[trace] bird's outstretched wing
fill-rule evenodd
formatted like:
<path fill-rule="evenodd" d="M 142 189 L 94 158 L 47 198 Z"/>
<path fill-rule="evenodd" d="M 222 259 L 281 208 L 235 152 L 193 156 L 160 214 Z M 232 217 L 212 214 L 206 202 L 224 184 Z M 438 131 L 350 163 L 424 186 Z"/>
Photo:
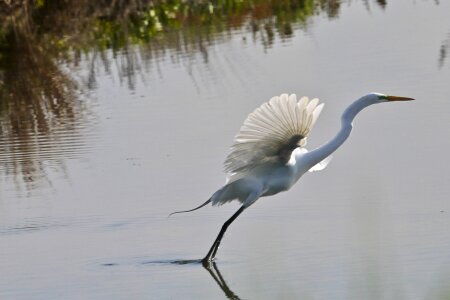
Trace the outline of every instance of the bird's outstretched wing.
<path fill-rule="evenodd" d="M 323 107 L 323 103 L 318 105 L 319 101 L 317 98 L 310 100 L 305 96 L 298 100 L 295 94 L 282 94 L 282 95 L 274 97 L 268 102 L 263 104 L 248 116 L 240 130 L 236 136 L 230 152 L 227 157 L 224 163 L 225 171 L 229 174 L 245 172 L 259 165 L 277 161 L 288 162 L 292 152 L 295 148 L 306 145 L 306 138 L 317 119 Z"/>

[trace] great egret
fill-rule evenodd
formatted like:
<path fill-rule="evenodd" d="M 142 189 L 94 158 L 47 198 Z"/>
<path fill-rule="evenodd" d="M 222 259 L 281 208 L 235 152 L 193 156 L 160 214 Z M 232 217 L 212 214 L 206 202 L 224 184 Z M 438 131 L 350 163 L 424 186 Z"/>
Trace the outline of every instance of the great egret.
<path fill-rule="evenodd" d="M 373 104 L 387 102 L 415 100 L 409 97 L 389 96 L 378 93 L 370 93 L 353 102 L 343 113 L 341 117 L 341 128 L 333 139 L 319 148 L 309 152 L 305 149 L 306 139 L 324 106 L 317 98 L 310 100 L 305 96 L 298 100 L 295 94 L 290 95 L 284 94 L 272 98 L 249 115 L 235 138 L 234 142 L 224 164 L 227 175 L 227 180 L 224 186 L 215 192 L 205 203 L 191 210 L 175 212 L 171 214 L 194 211 L 208 204 L 219 205 L 235 200 L 241 201 L 242 205 L 223 225 L 215 241 L 207 254 L 202 260 L 203 265 L 208 266 L 215 257 L 222 238 L 229 225 L 247 208 L 261 197 L 273 195 L 290 189 L 305 172 L 324 169 L 330 160 L 330 155 L 341 146 L 350 135 L 354 118 L 363 109 Z"/>

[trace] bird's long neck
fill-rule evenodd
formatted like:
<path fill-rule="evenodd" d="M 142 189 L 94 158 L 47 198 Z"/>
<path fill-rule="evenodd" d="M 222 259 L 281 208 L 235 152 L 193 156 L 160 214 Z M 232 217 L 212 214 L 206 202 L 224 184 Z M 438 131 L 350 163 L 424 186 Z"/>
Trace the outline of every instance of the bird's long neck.
<path fill-rule="evenodd" d="M 371 105 L 376 103 L 373 97 L 364 96 L 351 104 L 343 113 L 341 117 L 341 127 L 339 131 L 335 137 L 331 140 L 322 146 L 306 154 L 305 158 L 310 166 L 311 167 L 315 165 L 330 155 L 340 147 L 346 140 L 349 136 L 351 132 L 353 127 L 352 123 L 356 115 L 367 106 Z"/>

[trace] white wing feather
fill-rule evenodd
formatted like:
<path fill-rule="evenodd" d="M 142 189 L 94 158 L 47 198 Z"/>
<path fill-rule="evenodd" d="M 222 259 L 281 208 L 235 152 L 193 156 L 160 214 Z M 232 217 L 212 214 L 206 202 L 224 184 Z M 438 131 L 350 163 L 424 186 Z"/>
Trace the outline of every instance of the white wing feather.
<path fill-rule="evenodd" d="M 332 159 L 332 156 L 329 156 L 327 157 L 317 164 L 307 171 L 311 172 L 320 171 L 326 168 L 329 163 Z"/>
<path fill-rule="evenodd" d="M 289 95 L 283 94 L 278 97 L 273 97 L 269 102 L 262 105 L 248 116 L 240 130 L 236 136 L 230 152 L 227 157 L 224 163 L 225 171 L 234 177 L 238 173 L 244 172 L 262 164 L 280 160 L 280 151 L 286 147 L 291 147 L 291 143 L 295 141 L 296 146 L 305 146 L 307 137 L 323 108 L 323 103 L 318 105 L 319 101 L 317 98 L 310 101 L 307 97 L 302 97 L 298 102 L 295 94 Z"/>

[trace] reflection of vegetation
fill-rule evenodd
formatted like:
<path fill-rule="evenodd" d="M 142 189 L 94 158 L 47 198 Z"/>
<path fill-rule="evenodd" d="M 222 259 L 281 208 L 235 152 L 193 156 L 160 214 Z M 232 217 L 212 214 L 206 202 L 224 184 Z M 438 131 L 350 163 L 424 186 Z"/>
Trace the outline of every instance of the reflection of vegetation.
<path fill-rule="evenodd" d="M 51 151 L 47 148 L 71 147 L 58 131 L 71 136 L 81 136 L 75 133 L 77 125 L 82 123 L 83 105 L 77 98 L 76 83 L 63 68 L 77 66 L 84 55 L 90 64 L 86 84 L 87 89 L 95 87 L 97 65 L 101 64 L 108 71 L 111 59 L 105 50 L 111 50 L 115 58 L 117 52 L 122 51 L 120 61 L 120 78 L 128 79 L 128 85 L 133 89 L 134 79 L 139 70 L 138 54 L 147 61 L 173 50 L 177 55 L 199 53 L 208 62 L 207 46 L 215 39 L 225 38 L 230 30 L 248 28 L 266 47 L 270 47 L 277 36 L 284 39 L 293 35 L 293 23 L 305 25 L 307 18 L 322 9 L 332 15 L 339 5 L 327 5 L 337 1 L 311 0 L 292 0 L 270 1 L 266 0 L 244 1 L 235 0 L 199 1 L 170 0 L 164 1 L 132 0 L 107 1 L 69 0 L 26 0 L 10 1 L 0 0 L 0 148 L 5 172 L 11 172 L 13 178 L 20 174 L 22 182 L 31 183 L 43 177 L 42 164 L 45 159 L 54 159 L 61 149 Z"/>
<path fill-rule="evenodd" d="M 379 7 L 385 8 L 387 4 L 387 0 L 377 0 L 377 3 L 381 6 Z"/>
<path fill-rule="evenodd" d="M 439 65 L 440 67 L 444 66 L 446 60 L 448 56 L 448 54 L 450 47 L 450 38 L 446 39 L 448 40 L 443 41 L 440 49 L 439 60 Z"/>
<path fill-rule="evenodd" d="M 182 30 L 187 41 L 198 33 L 199 28 L 210 37 L 214 34 L 242 27 L 250 20 L 252 31 L 264 30 L 273 32 L 277 31 L 280 36 L 290 36 L 292 32 L 291 24 L 298 21 L 304 22 L 306 18 L 314 13 L 314 0 L 293 1 L 289 0 L 282 1 L 213 1 L 200 1 L 196 2 L 170 1 L 164 2 L 157 5 L 152 5 L 141 11 L 135 11 L 129 14 L 123 23 L 109 17 L 101 18 L 95 21 L 94 30 L 97 43 L 104 48 L 121 49 L 129 43 L 147 44 L 156 37 L 161 37 L 171 31 Z M 166 42 L 163 38 L 158 42 Z"/>
<path fill-rule="evenodd" d="M 55 133 L 63 128 L 70 131 L 72 121 L 78 117 L 74 91 L 75 86 L 74 82 L 62 69 L 52 55 L 52 47 L 45 45 L 45 37 L 42 41 L 30 21 L 27 9 L 20 8 L 14 10 L 6 17 L 0 32 L 0 150 L 2 154 L 2 165 L 6 173 L 10 173 L 19 185 L 23 182 L 28 186 L 39 179 L 46 179 L 42 170 L 44 157 L 49 155 L 48 147 L 55 147 L 62 143 Z"/>
<path fill-rule="evenodd" d="M 293 35 L 293 24 L 306 26 L 307 18 L 320 9 L 320 4 L 328 1 L 304 0 L 294 0 L 270 1 L 266 0 L 250 1 L 152 1 L 126 10 L 126 13 L 104 14 L 94 19 L 92 25 L 93 29 L 86 38 L 91 46 L 90 61 L 94 64 L 103 64 L 108 71 L 108 61 L 100 58 L 106 49 L 111 49 L 113 53 L 120 51 L 124 59 L 120 60 L 120 79 L 126 79 L 130 88 L 134 86 L 135 78 L 142 64 L 138 62 L 139 58 L 149 64 L 168 54 L 176 61 L 183 61 L 187 54 L 191 58 L 198 53 L 206 64 L 209 59 L 208 47 L 215 43 L 229 37 L 232 30 L 249 30 L 254 40 L 258 40 L 267 48 L 271 47 L 276 37 L 287 39 Z M 89 85 L 95 86 L 95 76 L 89 76 Z M 93 66 L 91 70 L 97 69 Z"/>
<path fill-rule="evenodd" d="M 89 53 L 104 63 L 107 62 L 103 51 L 111 49 L 113 53 L 128 49 L 132 45 L 140 45 L 143 57 L 152 58 L 163 54 L 172 49 L 178 53 L 186 53 L 201 52 L 206 61 L 208 57 L 206 49 L 213 39 L 222 38 L 230 31 L 240 29 L 250 30 L 266 47 L 270 47 L 276 37 L 283 39 L 291 37 L 294 31 L 292 26 L 306 26 L 308 18 L 319 13 L 324 13 L 332 18 L 338 15 L 341 3 L 339 0 L 216 0 L 190 0 L 121 0 L 117 1 L 57 0 L 52 1 L 36 0 L 4 1 L 0 2 L 0 43 L 5 41 L 4 37 L 9 35 L 18 28 L 28 33 L 24 37 L 30 40 L 28 44 L 46 52 L 50 59 L 61 59 L 76 63 L 83 54 Z M 133 65 L 125 65 L 123 74 L 127 76 L 133 73 Z M 384 7 L 387 0 L 377 0 L 377 4 Z M 134 51 L 124 51 L 126 56 Z M 132 62 L 128 57 L 125 61 Z"/>
<path fill-rule="evenodd" d="M 318 13 L 324 13 L 332 18 L 337 16 L 341 5 L 339 0 L 212 0 L 208 1 L 204 0 L 121 0 L 117 1 L 59 0 L 50 1 L 42 0 L 24 0 L 12 1 L 0 0 L 0 45 L 11 41 L 4 38 L 21 31 L 29 46 L 44 52 L 49 60 L 59 59 L 76 64 L 83 55 L 89 54 L 91 63 L 102 63 L 107 69 L 109 64 L 104 52 L 111 49 L 114 54 L 121 50 L 126 57 L 121 62 L 121 78 L 128 78 L 132 88 L 132 79 L 138 68 L 135 57 L 135 51 L 130 50 L 130 45 L 138 45 L 141 56 L 148 60 L 165 54 L 170 49 L 177 55 L 201 53 L 204 60 L 208 60 L 207 48 L 214 40 L 226 37 L 231 30 L 245 29 L 251 31 L 254 39 L 260 41 L 267 48 L 271 46 L 276 38 L 285 39 L 290 38 L 294 31 L 292 26 L 306 26 L 308 18 Z M 91 73 L 88 79 L 88 87 L 95 86 L 95 76 Z M 384 6 L 387 2 L 378 0 L 379 5 Z M 0 47 L 0 56 L 6 50 Z"/>
<path fill-rule="evenodd" d="M 217 41 L 230 37 L 232 31 L 241 30 L 249 32 L 255 42 L 261 42 L 265 48 L 270 48 L 276 39 L 288 39 L 294 34 L 294 27 L 306 27 L 309 17 L 322 12 L 332 19 L 339 14 L 340 0 L 189 0 L 120 0 L 116 1 L 60 0 L 0 0 L 0 148 L 12 170 L 20 170 L 29 181 L 33 181 L 40 168 L 35 164 L 42 163 L 42 158 L 29 156 L 30 153 L 39 153 L 42 143 L 36 136 L 44 137 L 56 143 L 54 132 L 63 127 L 68 131 L 74 130 L 74 124 L 81 124 L 80 117 L 82 105 L 77 99 L 75 79 L 69 76 L 64 68 L 76 68 L 82 60 L 88 62 L 89 73 L 84 82 L 87 89 L 96 87 L 96 71 L 100 64 L 108 73 L 112 59 L 118 62 L 120 80 L 126 79 L 130 88 L 134 87 L 135 78 L 140 70 L 140 59 L 150 63 L 169 53 L 175 61 L 181 61 L 186 55 L 201 54 L 204 62 L 208 62 L 208 47 Z M 25 153 L 28 158 L 26 162 L 15 158 Z M 378 1 L 378 5 L 385 5 L 385 1 Z"/>

